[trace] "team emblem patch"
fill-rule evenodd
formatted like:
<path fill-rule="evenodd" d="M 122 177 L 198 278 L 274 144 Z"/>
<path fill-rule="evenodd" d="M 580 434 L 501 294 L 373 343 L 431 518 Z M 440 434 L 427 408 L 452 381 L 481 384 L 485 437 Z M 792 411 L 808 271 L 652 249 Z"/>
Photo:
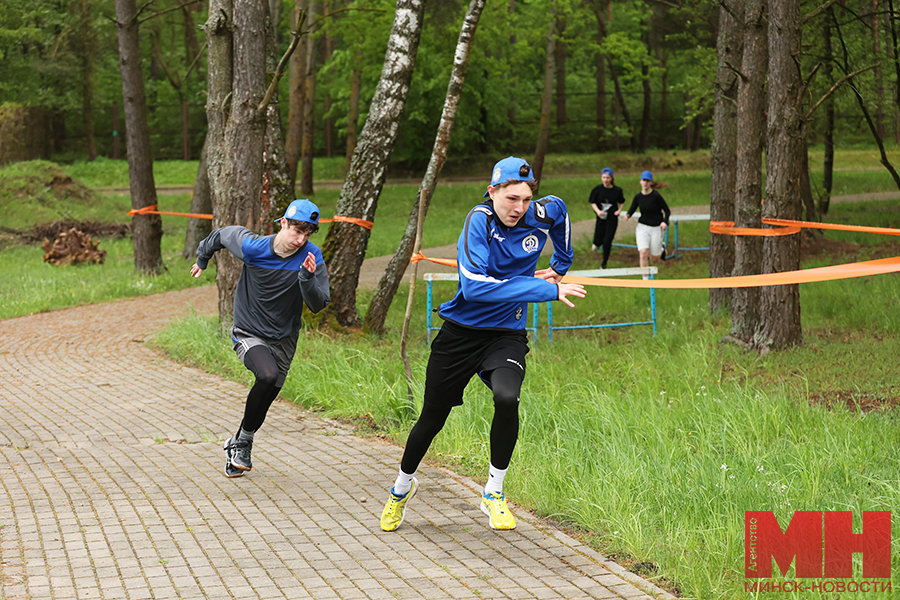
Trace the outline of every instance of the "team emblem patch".
<path fill-rule="evenodd" d="M 516 321 L 521 320 L 524 311 L 522 306 L 519 306 L 516 311 L 515 316 Z"/>
<path fill-rule="evenodd" d="M 494 170 L 492 177 L 492 183 L 495 184 L 499 182 L 501 177 L 501 170 L 499 167 Z"/>
<path fill-rule="evenodd" d="M 537 251 L 539 245 L 538 238 L 533 234 L 528 236 L 523 240 L 522 245 L 523 248 L 526 252 L 531 253 Z"/>
<path fill-rule="evenodd" d="M 287 218 L 291 218 L 295 215 L 297 211 L 297 207 L 295 206 L 290 206 L 287 212 Z"/>

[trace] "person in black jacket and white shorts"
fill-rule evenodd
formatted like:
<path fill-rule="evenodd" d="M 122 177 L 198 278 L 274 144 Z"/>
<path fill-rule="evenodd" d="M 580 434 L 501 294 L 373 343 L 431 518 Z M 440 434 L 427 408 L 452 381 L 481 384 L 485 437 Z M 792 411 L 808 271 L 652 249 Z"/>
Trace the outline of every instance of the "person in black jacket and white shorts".
<path fill-rule="evenodd" d="M 663 239 L 671 213 L 670 209 L 660 193 L 653 188 L 653 176 L 651 171 L 643 171 L 641 175 L 641 192 L 635 195 L 630 208 L 625 217 L 626 222 L 639 208 L 641 214 L 636 229 L 636 241 L 639 252 L 641 267 L 649 267 L 651 258 L 665 260 L 664 254 L 665 250 Z M 649 279 L 649 275 L 645 275 L 643 279 Z"/>

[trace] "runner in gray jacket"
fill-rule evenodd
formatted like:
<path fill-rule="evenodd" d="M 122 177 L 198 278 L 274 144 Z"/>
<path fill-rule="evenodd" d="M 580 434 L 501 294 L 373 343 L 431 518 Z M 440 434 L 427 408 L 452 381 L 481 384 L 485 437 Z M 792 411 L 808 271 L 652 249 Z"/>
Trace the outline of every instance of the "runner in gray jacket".
<path fill-rule="evenodd" d="M 231 330 L 233 348 L 242 362 L 255 376 L 255 382 L 247 397 L 244 416 L 238 431 L 225 445 L 226 460 L 225 473 L 227 477 L 238 477 L 251 470 L 251 451 L 255 432 L 261 427 L 270 406 L 282 388 L 296 349 L 300 329 L 303 303 L 314 313 L 326 307 L 330 301 L 328 273 L 320 249 L 309 240 L 309 236 L 318 231 L 319 209 L 310 200 L 293 201 L 279 221 L 282 229 L 275 235 L 259 236 L 242 226 L 229 226 L 214 230 L 197 248 L 197 261 L 190 270 L 191 276 L 200 277 L 214 253 L 225 248 L 244 263 L 234 298 L 234 325 Z"/>

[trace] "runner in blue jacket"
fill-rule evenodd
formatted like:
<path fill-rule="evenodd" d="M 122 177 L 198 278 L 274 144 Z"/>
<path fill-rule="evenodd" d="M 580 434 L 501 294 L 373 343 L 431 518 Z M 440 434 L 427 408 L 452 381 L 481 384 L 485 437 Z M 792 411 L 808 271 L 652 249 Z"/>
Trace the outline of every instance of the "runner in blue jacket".
<path fill-rule="evenodd" d="M 515 519 L 509 511 L 503 491 L 503 483 L 517 439 L 519 394 L 524 378 L 528 348 L 526 330 L 528 303 L 558 300 L 574 307 L 568 296 L 585 297 L 582 285 L 560 283 L 572 263 L 571 230 L 565 203 L 553 195 L 532 202 L 536 182 L 528 162 L 510 156 L 495 165 L 485 202 L 469 211 L 458 242 L 459 285 L 455 298 L 439 307 L 444 323 L 434 341 L 427 366 L 423 410 L 408 438 L 398 475 L 381 518 L 381 529 L 392 532 L 402 524 L 408 502 L 419 486 L 414 474 L 432 441 L 442 428 L 452 408 L 463 403 L 463 391 L 475 373 L 492 390 L 495 410 L 491 428 L 491 458 L 481 506 L 493 529 L 515 529 Z M 536 271 L 539 255 L 549 238 L 555 250 L 548 269 Z"/>

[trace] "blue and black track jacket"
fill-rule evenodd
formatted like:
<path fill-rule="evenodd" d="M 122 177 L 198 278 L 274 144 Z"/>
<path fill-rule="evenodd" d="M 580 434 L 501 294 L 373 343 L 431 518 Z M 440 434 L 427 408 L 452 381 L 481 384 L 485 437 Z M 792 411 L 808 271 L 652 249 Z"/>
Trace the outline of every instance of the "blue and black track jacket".
<path fill-rule="evenodd" d="M 321 250 L 309 241 L 288 257 L 282 257 L 274 252 L 274 235 L 262 237 L 241 226 L 229 226 L 215 230 L 199 244 L 197 252 L 197 266 L 206 270 L 210 259 L 216 251 L 225 248 L 244 263 L 234 298 L 234 324 L 240 329 L 263 338 L 277 340 L 297 335 L 302 325 L 301 315 L 303 302 L 314 312 L 318 312 L 327 306 L 330 301 L 329 280 Z M 313 274 L 301 265 L 309 252 L 315 257 L 316 269 Z"/>
<path fill-rule="evenodd" d="M 570 268 L 573 258 L 570 223 L 565 204 L 561 198 L 548 196 L 531 203 L 526 213 L 514 227 L 507 227 L 496 217 L 491 199 L 477 206 L 469 212 L 459 239 L 457 256 L 459 277 L 459 286 L 454 298 L 440 306 L 441 318 L 466 327 L 505 330 L 523 330 L 527 324 L 527 303 L 558 300 L 558 285 L 533 276 L 542 250 L 548 239 L 552 239 L 554 250 L 549 265 L 562 276 Z"/>

